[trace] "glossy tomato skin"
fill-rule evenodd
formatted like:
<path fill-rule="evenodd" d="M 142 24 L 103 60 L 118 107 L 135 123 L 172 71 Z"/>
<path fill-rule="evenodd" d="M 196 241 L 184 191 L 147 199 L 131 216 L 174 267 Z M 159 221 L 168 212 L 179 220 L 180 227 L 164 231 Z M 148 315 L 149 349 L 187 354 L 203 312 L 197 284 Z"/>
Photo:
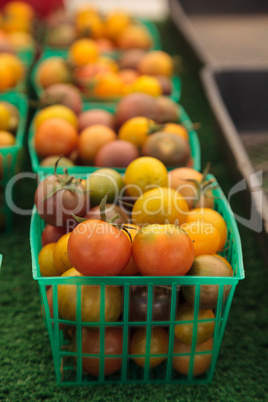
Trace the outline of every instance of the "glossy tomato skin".
<path fill-rule="evenodd" d="M 81 285 L 81 318 L 82 322 L 100 322 L 100 317 L 101 293 L 100 286 L 88 285 Z M 72 284 L 68 285 L 64 284 L 65 285 L 58 285 L 58 302 L 59 316 L 63 319 L 72 321 L 76 321 L 77 305 L 77 286 Z M 110 322 L 118 321 L 122 311 L 122 292 L 120 286 L 105 286 L 105 300 L 104 307 L 105 321 Z M 70 277 L 83 276 L 73 268 L 71 268 L 62 275 L 62 277 Z"/>
<path fill-rule="evenodd" d="M 127 236 L 120 230 L 108 223 L 100 220 L 91 219 L 81 223 L 73 230 L 69 239 L 68 246 L 68 252 L 69 258 L 72 264 L 82 275 L 89 276 L 117 276 L 126 266 L 131 256 L 131 244 Z"/>
<path fill-rule="evenodd" d="M 69 221 L 67 220 L 75 222 L 73 218 L 72 214 L 82 217 L 85 215 L 87 207 L 87 200 L 84 186 L 80 183 L 75 186 L 76 191 L 71 191 L 66 188 L 61 189 L 54 194 L 46 199 L 45 198 L 60 184 L 58 178 L 54 175 L 49 176 L 39 183 L 35 193 L 35 203 L 38 213 L 43 220 L 48 224 L 59 227 L 66 227 Z"/>
<path fill-rule="evenodd" d="M 147 276 L 181 276 L 186 274 L 190 269 L 194 259 L 194 250 L 192 242 L 189 236 L 181 229 L 175 225 L 159 225 L 155 224 L 146 226 L 142 230 L 142 232 L 137 234 L 134 239 L 132 246 L 132 254 L 134 261 L 138 267 L 141 274 Z"/>
<path fill-rule="evenodd" d="M 46 225 L 43 231 L 41 236 L 42 246 L 44 246 L 47 244 L 57 242 L 65 233 L 66 235 L 66 230 L 65 228 L 57 227 L 50 225 Z"/>
<path fill-rule="evenodd" d="M 148 296 L 148 291 L 147 287 L 143 286 L 131 286 L 130 290 L 129 321 L 147 321 Z M 152 321 L 168 321 L 170 318 L 170 302 L 171 298 L 170 291 L 166 289 L 158 287 L 155 287 L 153 294 L 152 311 Z"/>
<path fill-rule="evenodd" d="M 123 343 L 123 333 L 122 328 L 116 327 L 107 327 L 105 330 L 105 335 L 104 352 L 105 356 L 104 361 L 104 375 L 108 375 L 112 374 L 116 372 L 121 369 L 122 363 L 122 358 L 118 357 L 110 358 L 106 356 L 113 355 L 122 355 Z M 100 354 L 100 331 L 97 329 L 92 329 L 88 327 L 82 327 L 82 353 L 89 354 Z M 99 377 L 100 357 L 82 357 L 82 368 L 84 372 Z"/>

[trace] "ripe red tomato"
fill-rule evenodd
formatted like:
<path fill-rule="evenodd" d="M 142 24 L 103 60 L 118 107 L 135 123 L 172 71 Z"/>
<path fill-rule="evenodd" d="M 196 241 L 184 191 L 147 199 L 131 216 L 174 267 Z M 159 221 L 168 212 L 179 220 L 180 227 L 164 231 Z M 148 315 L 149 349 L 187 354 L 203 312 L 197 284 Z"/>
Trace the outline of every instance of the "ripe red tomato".
<path fill-rule="evenodd" d="M 150 355 L 149 364 L 150 368 L 156 367 L 163 362 L 166 358 L 166 356 L 153 357 L 153 355 L 161 354 L 165 355 L 168 353 L 169 337 L 167 332 L 164 328 L 160 327 L 154 327 L 151 332 L 151 336 Z M 146 343 L 146 328 L 142 327 L 135 331 L 130 343 L 130 353 L 133 355 L 144 355 L 144 357 L 133 357 L 133 359 L 138 366 L 145 367 Z"/>
<path fill-rule="evenodd" d="M 81 223 L 74 229 L 70 236 L 68 244 L 68 253 L 70 261 L 77 271 L 86 276 L 117 276 L 126 266 L 131 256 L 131 244 L 127 236 L 120 230 L 108 223 L 104 221 L 92 219 Z"/>
<path fill-rule="evenodd" d="M 178 226 L 169 224 L 163 225 L 154 224 L 143 227 L 142 232 L 137 234 L 133 240 L 132 249 L 132 254 L 135 264 L 138 266 L 140 274 L 148 276 L 176 276 L 185 275 L 189 270 L 194 260 L 194 250 L 192 242 L 189 236 Z"/>
<path fill-rule="evenodd" d="M 109 375 L 114 373 L 120 369 L 122 365 L 122 357 L 117 357 L 109 358 L 106 356 L 113 355 L 122 355 L 123 335 L 122 328 L 116 327 L 107 327 L 105 330 L 105 336 L 104 353 L 105 357 L 104 362 L 104 374 Z M 100 354 L 100 331 L 97 329 L 92 329 L 88 327 L 82 327 L 82 353 L 89 354 Z M 83 371 L 87 373 L 95 376 L 99 376 L 100 361 L 100 357 L 82 357 L 82 367 Z"/>

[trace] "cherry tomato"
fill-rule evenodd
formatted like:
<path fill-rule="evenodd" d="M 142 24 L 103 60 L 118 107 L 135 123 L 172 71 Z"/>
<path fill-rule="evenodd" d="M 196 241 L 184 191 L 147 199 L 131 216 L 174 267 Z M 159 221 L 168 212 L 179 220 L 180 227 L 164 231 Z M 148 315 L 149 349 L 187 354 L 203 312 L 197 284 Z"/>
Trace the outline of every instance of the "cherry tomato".
<path fill-rule="evenodd" d="M 198 311 L 197 336 L 197 344 L 203 343 L 209 339 L 213 335 L 215 326 L 215 321 L 207 321 L 213 319 L 215 320 L 215 316 L 212 310 L 206 309 L 202 309 Z M 193 322 L 187 322 L 175 325 L 175 337 L 180 341 L 186 344 L 191 345 L 192 341 L 193 331 Z M 179 305 L 176 315 L 176 321 L 193 321 L 194 317 L 194 308 L 187 303 L 184 303 Z"/>
<path fill-rule="evenodd" d="M 67 175 L 53 175 L 49 176 L 39 183 L 35 193 L 35 204 L 40 217 L 48 224 L 60 227 L 66 227 L 69 221 L 74 221 L 72 214 L 83 217 L 85 215 L 87 206 L 87 199 L 84 187 L 80 182 L 70 178 L 68 179 Z"/>
<path fill-rule="evenodd" d="M 147 319 L 148 295 L 148 291 L 147 287 L 143 286 L 132 286 L 130 289 L 130 298 L 129 321 L 146 321 Z M 170 299 L 171 295 L 169 290 L 159 287 L 155 287 L 153 294 L 152 315 L 152 321 L 168 321 L 170 318 Z"/>
<path fill-rule="evenodd" d="M 105 208 L 105 213 L 106 215 L 108 220 L 112 218 L 117 214 L 119 214 L 119 217 L 114 222 L 118 224 L 120 224 L 127 223 L 129 219 L 128 215 L 123 211 L 123 209 L 118 206 L 114 204 L 106 203 Z M 100 207 L 99 205 L 89 209 L 91 210 L 87 212 L 85 216 L 86 219 L 95 219 L 99 220 L 101 219 L 100 212 Z"/>
<path fill-rule="evenodd" d="M 199 221 L 187 223 L 182 223 L 181 227 L 189 236 L 193 242 L 195 257 L 201 255 L 215 254 L 219 250 L 220 240 L 220 235 L 218 230 L 211 223 L 202 221 Z"/>
<path fill-rule="evenodd" d="M 65 228 L 57 227 L 53 226 L 48 224 L 49 225 L 46 225 L 43 231 L 41 236 L 42 246 L 44 246 L 49 243 L 54 243 L 58 241 L 66 232 L 66 230 Z"/>
<path fill-rule="evenodd" d="M 131 255 L 131 244 L 127 236 L 120 230 L 108 223 L 104 221 L 92 219 L 81 223 L 74 229 L 70 236 L 68 244 L 68 252 L 69 258 L 72 264 L 81 274 L 89 276 L 116 276 L 126 267 Z"/>
<path fill-rule="evenodd" d="M 191 268 L 187 274 L 191 276 L 212 277 L 228 277 L 233 276 L 228 266 L 224 261 L 219 258 L 215 256 L 209 255 L 202 255 L 195 258 Z M 205 279 L 201 282 L 203 283 L 200 287 L 200 293 L 199 308 L 204 309 L 213 309 L 217 306 L 219 293 L 219 284 L 206 284 Z M 182 294 L 184 298 L 187 302 L 193 306 L 195 301 L 195 285 L 182 285 Z M 223 301 L 226 301 L 230 292 L 232 285 L 225 285 L 223 292 Z"/>
<path fill-rule="evenodd" d="M 190 365 L 190 361 L 191 345 L 187 345 L 175 339 L 173 354 L 184 354 L 188 353 L 188 355 L 173 356 L 173 366 L 176 371 L 184 375 L 188 375 Z M 193 376 L 198 376 L 206 372 L 209 368 L 211 364 L 212 357 L 212 353 L 208 353 L 204 354 L 194 354 Z M 197 352 L 212 351 L 213 345 L 213 338 L 210 338 L 205 342 L 201 344 L 197 345 L 195 351 Z"/>
<path fill-rule="evenodd" d="M 134 262 L 133 258 L 131 255 L 129 262 L 120 274 L 120 275 L 125 276 L 130 276 L 137 275 L 139 272 L 138 268 Z M 132 243 L 135 236 L 140 229 L 139 227 L 133 224 L 130 224 L 128 223 L 126 228 L 127 232 L 125 231 L 123 231 L 129 239 L 130 242 Z"/>
<path fill-rule="evenodd" d="M 83 322 L 100 322 L 100 306 L 101 300 L 100 293 L 100 286 L 88 285 L 81 285 L 81 318 Z M 76 285 L 58 285 L 58 306 L 60 318 L 72 321 L 76 321 L 76 313 L 77 291 Z M 110 322 L 116 321 L 120 316 L 122 309 L 122 295 L 121 288 L 117 286 L 105 286 L 105 321 Z M 73 268 L 72 268 L 61 275 L 64 277 L 69 277 L 82 276 L 80 273 Z"/>
<path fill-rule="evenodd" d="M 185 275 L 190 269 L 194 259 L 194 250 L 192 242 L 189 236 L 181 229 L 178 226 L 169 224 L 163 225 L 154 224 L 143 227 L 142 232 L 136 235 L 133 241 L 132 248 L 132 254 L 134 261 L 138 267 L 141 274 L 151 276 L 172 276 Z"/>
<path fill-rule="evenodd" d="M 190 167 L 181 167 L 171 170 L 168 174 L 170 187 L 176 190 L 182 194 L 187 202 L 189 207 L 189 209 L 202 207 L 203 208 L 213 208 L 214 204 L 214 199 L 212 191 L 208 181 L 204 180 L 203 174 L 194 169 Z"/>
<path fill-rule="evenodd" d="M 161 327 L 153 327 L 151 333 L 151 338 L 150 353 L 149 366 L 151 368 L 155 367 L 162 363 L 166 358 L 166 356 L 153 357 L 152 355 L 167 354 L 168 352 L 169 339 L 167 331 Z M 131 339 L 130 346 L 130 353 L 133 355 L 144 355 L 144 357 L 134 357 L 132 358 L 138 366 L 145 367 L 146 343 L 146 328 L 139 328 L 134 334 Z"/>
<path fill-rule="evenodd" d="M 53 311 L 53 290 L 52 286 L 49 286 L 46 291 L 46 295 L 49 308 L 50 319 L 53 320 L 54 316 Z M 59 329 L 62 330 L 68 327 L 68 335 L 70 335 L 74 330 L 74 326 L 69 326 L 65 324 L 61 323 L 59 325 Z M 42 305 L 41 311 L 43 316 L 46 317 L 44 305 Z M 54 322 L 53 321 L 52 326 L 54 326 Z"/>
<path fill-rule="evenodd" d="M 123 335 L 122 328 L 116 327 L 107 327 L 105 331 L 104 356 L 105 354 L 104 363 L 104 374 L 109 375 L 114 373 L 120 369 L 122 365 L 122 357 L 113 357 L 108 358 L 107 356 L 112 355 L 122 355 Z M 88 327 L 82 327 L 82 353 L 89 354 L 100 354 L 100 333 L 98 329 L 92 329 Z M 84 372 L 95 376 L 99 376 L 100 361 L 100 357 L 82 357 L 82 368 Z"/>

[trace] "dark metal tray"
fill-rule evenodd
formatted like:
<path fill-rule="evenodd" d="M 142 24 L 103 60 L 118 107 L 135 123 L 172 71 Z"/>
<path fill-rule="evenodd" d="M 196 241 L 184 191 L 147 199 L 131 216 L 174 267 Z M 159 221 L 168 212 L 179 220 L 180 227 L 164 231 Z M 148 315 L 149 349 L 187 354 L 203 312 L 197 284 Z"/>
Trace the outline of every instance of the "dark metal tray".
<path fill-rule="evenodd" d="M 231 161 L 232 170 L 236 177 L 245 178 L 244 182 L 238 182 L 237 187 L 233 189 L 233 193 L 246 190 L 248 200 L 251 208 L 250 217 L 247 221 L 241 218 L 240 222 L 257 232 L 268 233 L 268 112 L 268 67 L 250 68 L 206 66 L 201 72 L 201 77 L 203 85 L 220 131 L 226 157 Z"/>
<path fill-rule="evenodd" d="M 169 4 L 170 16 L 177 27 L 191 46 L 202 63 L 215 63 L 224 64 L 225 62 L 244 63 L 252 62 L 259 63 L 266 62 L 268 58 L 268 53 L 267 40 L 264 39 L 268 37 L 268 2 L 264 0 L 198 0 L 169 0 Z"/>

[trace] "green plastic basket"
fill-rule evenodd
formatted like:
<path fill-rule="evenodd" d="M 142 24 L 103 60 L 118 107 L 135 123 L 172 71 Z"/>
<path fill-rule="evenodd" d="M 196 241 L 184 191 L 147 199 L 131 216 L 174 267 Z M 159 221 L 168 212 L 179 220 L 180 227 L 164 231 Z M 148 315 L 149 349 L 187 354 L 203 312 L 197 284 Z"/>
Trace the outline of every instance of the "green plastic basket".
<path fill-rule="evenodd" d="M 28 108 L 27 98 L 22 94 L 17 93 L 13 92 L 2 94 L 0 96 L 0 101 L 6 101 L 16 106 L 19 112 L 19 123 L 18 128 L 16 134 L 16 141 L 15 145 L 10 147 L 0 148 L 0 165 L 3 166 L 2 173 L 0 180 L 0 189 L 3 191 L 2 196 L 0 199 L 0 216 L 3 215 L 5 222 L 5 226 L 7 230 L 11 229 L 12 219 L 12 212 L 8 207 L 8 203 L 4 194 L 6 186 L 8 182 L 14 175 L 20 171 L 22 158 L 24 136 L 26 128 Z"/>
<path fill-rule="evenodd" d="M 190 119 L 183 107 L 179 104 L 180 116 L 179 122 L 188 130 L 189 134 L 189 140 L 191 151 L 191 156 L 193 160 L 193 168 L 200 171 L 201 167 L 201 153 L 199 140 L 196 132 L 193 127 L 193 124 Z M 35 150 L 33 141 L 34 139 L 34 116 L 29 131 L 28 141 L 28 145 L 32 166 L 32 168 L 35 173 L 39 173 L 48 174 L 53 173 L 54 169 L 53 167 L 44 167 L 40 166 L 40 162 Z M 74 167 L 69 167 L 67 171 L 71 174 L 77 173 L 78 174 L 87 174 L 94 171 L 100 169 L 93 166 L 76 166 Z M 84 106 L 84 110 L 87 110 L 96 108 L 100 108 L 115 114 L 116 105 L 103 104 L 85 103 Z M 125 172 L 125 168 L 115 168 L 118 172 L 123 173 Z M 58 167 L 58 173 L 63 172 L 63 168 Z M 173 170 L 169 166 L 168 170 Z"/>
<path fill-rule="evenodd" d="M 38 99 L 39 98 L 43 90 L 39 83 L 37 79 L 37 72 L 40 65 L 43 61 L 49 58 L 54 57 L 59 57 L 67 59 L 67 51 L 62 49 L 56 50 L 48 50 L 44 51 L 40 58 L 33 68 L 30 79 L 31 80 L 31 84 L 36 95 Z M 181 94 L 181 79 L 177 76 L 172 76 L 172 90 L 171 95 L 167 96 L 176 102 L 178 102 L 180 98 Z M 112 103 L 118 103 L 122 97 L 111 98 L 107 99 L 107 97 L 90 97 L 84 96 L 84 101 L 89 102 Z M 116 59 L 118 56 L 111 54 L 110 56 Z"/>
<path fill-rule="evenodd" d="M 216 209 L 226 220 L 228 228 L 228 249 L 226 257 L 232 266 L 233 270 L 233 277 L 199 277 L 189 276 L 167 277 L 148 277 L 144 276 L 130 277 L 41 277 L 38 261 L 38 254 L 41 249 L 41 235 L 44 225 L 34 207 L 32 215 L 30 234 L 33 278 L 38 281 L 44 318 L 51 344 L 57 383 L 63 385 L 88 385 L 117 383 L 124 384 L 150 383 L 163 384 L 167 383 L 180 384 L 204 384 L 212 381 L 233 297 L 237 283 L 245 277 L 243 265 L 241 244 L 237 225 L 229 205 L 221 189 L 217 187 L 213 192 L 215 196 Z M 198 377 L 193 377 L 193 364 L 195 356 L 195 346 L 196 342 L 199 306 L 200 286 L 210 284 L 219 285 L 217 305 L 214 310 L 215 319 L 205 321 L 215 321 L 215 328 L 213 338 L 212 360 L 210 367 L 206 373 Z M 193 335 L 191 347 L 189 372 L 188 376 L 179 375 L 172 367 L 175 324 L 184 323 L 175 319 L 177 301 L 181 293 L 181 286 L 194 285 L 195 289 L 194 316 L 193 320 L 186 323 L 193 323 Z M 100 352 L 93 357 L 99 358 L 99 377 L 85 375 L 82 370 L 82 358 L 93 356 L 82 354 L 81 334 L 83 326 L 91 327 L 98 326 L 100 331 Z M 123 335 L 123 343 L 122 354 L 109 356 L 113 357 L 122 358 L 122 368 L 116 373 L 109 376 L 104 376 L 104 348 L 105 328 L 112 327 L 122 327 Z M 100 287 L 100 322 L 81 322 L 81 285 L 95 285 Z M 162 355 L 167 359 L 162 364 L 151 370 L 149 366 L 150 352 L 150 339 L 152 328 L 158 326 L 165 327 L 169 335 L 169 341 L 168 354 Z M 62 320 L 58 314 L 58 290 L 57 285 L 76 285 L 77 308 L 75 321 Z M 130 321 L 129 315 L 130 295 L 131 286 L 144 286 L 148 288 L 147 311 L 147 321 Z M 113 322 L 105 322 L 105 286 L 121 286 L 123 307 L 119 321 Z M 144 326 L 147 330 L 146 350 L 145 357 L 145 367 L 141 368 L 134 363 L 129 352 L 129 337 L 132 330 Z M 169 319 L 165 321 L 153 321 L 152 312 L 152 306 L 155 287 L 168 286 L 170 290 L 170 300 Z M 73 327 L 77 346 L 76 351 L 68 351 L 69 340 L 65 337 L 66 331 L 63 326 L 64 324 Z M 46 294 L 47 286 L 52 286 L 54 319 L 50 317 L 49 306 Z M 228 297 L 223 301 L 224 286 L 228 286 L 230 290 Z M 207 178 L 213 178 L 210 174 Z M 205 350 L 199 354 L 205 354 Z"/>
<path fill-rule="evenodd" d="M 153 21 L 142 18 L 136 18 L 137 21 L 144 27 L 145 27 L 149 34 L 152 39 L 153 44 L 150 50 L 161 50 L 161 40 L 159 32 L 154 22 Z M 62 48 L 54 46 L 50 46 L 45 43 L 44 45 L 44 49 L 45 51 L 56 50 L 61 50 L 66 51 L 66 48 Z M 109 54 L 118 57 L 124 51 L 118 50 L 114 50 L 109 52 L 110 51 L 108 51 L 104 53 Z"/>
<path fill-rule="evenodd" d="M 26 50 L 20 51 L 18 53 L 18 56 L 23 62 L 27 67 L 29 69 L 30 69 L 34 62 L 36 55 L 36 50 L 34 49 L 30 49 Z"/>

